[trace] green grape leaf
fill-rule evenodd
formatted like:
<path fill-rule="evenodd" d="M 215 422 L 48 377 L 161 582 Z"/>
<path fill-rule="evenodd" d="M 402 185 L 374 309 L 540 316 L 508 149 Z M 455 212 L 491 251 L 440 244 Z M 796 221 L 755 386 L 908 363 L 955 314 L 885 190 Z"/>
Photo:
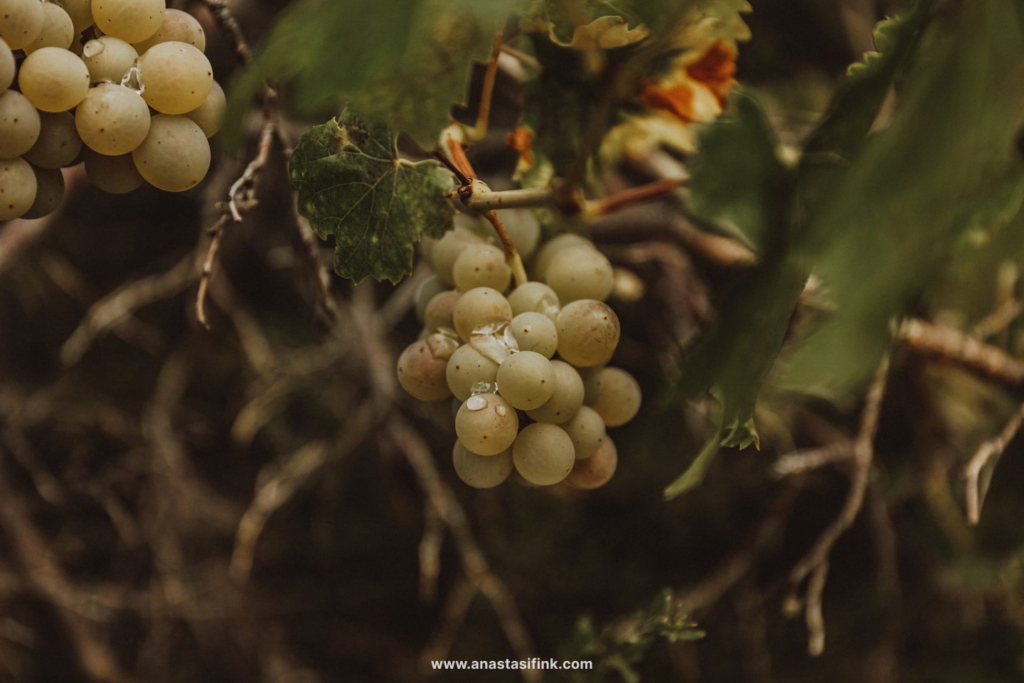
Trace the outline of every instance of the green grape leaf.
<path fill-rule="evenodd" d="M 322 239 L 332 236 L 335 242 L 334 268 L 339 275 L 359 282 L 367 276 L 396 282 L 413 271 L 413 244 L 424 234 L 438 238 L 452 226 L 455 210 L 443 194 L 454 188 L 454 179 L 449 171 L 434 160 L 413 163 L 398 158 L 395 133 L 387 126 L 379 123 L 367 126 L 347 108 L 339 118 L 313 128 L 305 134 L 293 154 L 290 166 L 291 182 L 298 189 L 298 209 Z"/>

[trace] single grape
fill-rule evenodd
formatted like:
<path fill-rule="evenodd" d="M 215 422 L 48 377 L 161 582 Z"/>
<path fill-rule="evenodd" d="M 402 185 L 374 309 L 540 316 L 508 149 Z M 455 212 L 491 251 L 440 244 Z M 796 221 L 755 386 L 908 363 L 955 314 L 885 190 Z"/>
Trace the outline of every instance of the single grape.
<path fill-rule="evenodd" d="M 597 366 L 586 368 L 577 368 L 584 384 L 584 405 L 591 406 L 597 401 L 600 394 L 601 388 L 600 378 L 601 376 L 600 371 L 603 370 L 603 366 Z"/>
<path fill-rule="evenodd" d="M 535 423 L 524 428 L 515 440 L 513 447 L 513 461 L 517 472 L 530 483 L 541 486 L 553 485 L 565 479 L 572 470 L 575 460 L 574 449 L 571 439 L 564 430 L 554 425 L 542 423 Z"/>
<path fill-rule="evenodd" d="M 160 114 L 153 117 L 149 133 L 143 143 L 132 153 L 137 169 L 148 182 L 158 188 L 170 192 L 185 191 L 197 185 L 205 176 L 210 167 L 211 151 L 207 139 L 197 124 L 184 116 L 173 116 Z"/>
<path fill-rule="evenodd" d="M 141 55 L 138 62 L 140 78 L 144 86 L 143 97 L 151 107 L 161 113 L 173 115 L 185 114 L 201 106 L 209 95 L 213 81 L 212 68 L 208 59 L 198 48 L 183 42 L 158 43 Z"/>
<path fill-rule="evenodd" d="M 461 406 L 456 416 L 455 425 L 459 441 L 470 451 L 478 455 L 490 456 L 498 454 L 510 447 L 516 439 L 519 424 L 517 412 L 501 397 L 495 394 L 479 394 L 470 397 Z"/>
<path fill-rule="evenodd" d="M 504 226 L 517 251 L 523 259 L 527 259 L 535 252 L 541 237 L 541 226 L 533 212 L 528 209 L 509 209 L 501 212 L 501 218 Z M 493 235 L 493 229 L 488 221 L 484 222 Z"/>
<path fill-rule="evenodd" d="M 40 114 L 41 126 L 39 138 L 30 150 L 24 154 L 24 158 L 36 167 L 47 169 L 58 169 L 69 165 L 77 158 L 82 148 L 82 142 L 76 129 L 74 116 L 68 112 L 44 113 Z"/>
<path fill-rule="evenodd" d="M 198 21 L 192 15 L 177 9 L 164 9 L 161 25 L 154 34 L 142 41 L 136 42 L 134 46 L 140 55 L 144 53 L 157 44 L 169 42 L 182 42 L 192 45 L 201 51 L 205 51 L 206 41 L 204 30 Z"/>
<path fill-rule="evenodd" d="M 130 153 L 141 145 L 149 133 L 151 122 L 148 106 L 137 92 L 125 86 L 111 83 L 101 83 L 91 89 L 76 111 L 75 120 L 77 130 L 82 140 L 89 148 L 102 154 L 114 156 Z"/>
<path fill-rule="evenodd" d="M 37 191 L 37 182 L 35 174 L 29 163 L 20 158 L 0 160 L 0 220 L 12 220 L 25 214 L 33 205 Z"/>
<path fill-rule="evenodd" d="M 521 410 L 530 410 L 541 406 L 549 400 L 555 391 L 556 383 L 555 371 L 550 361 L 542 355 L 531 351 L 522 351 L 510 355 L 499 367 L 496 377 L 499 394 L 514 407 Z"/>
<path fill-rule="evenodd" d="M 80 34 L 88 28 L 93 25 L 93 20 L 91 4 L 91 0 L 49 0 L 59 6 L 68 14 L 72 21 L 75 34 Z"/>
<path fill-rule="evenodd" d="M 225 94 L 220 84 L 214 80 L 209 94 L 204 102 L 196 109 L 186 114 L 186 116 L 197 123 L 208 138 L 213 137 L 221 128 L 226 108 L 226 99 Z"/>
<path fill-rule="evenodd" d="M 440 293 L 433 297 L 426 307 L 424 314 L 424 323 L 427 329 L 434 330 L 445 328 L 454 330 L 453 311 L 462 295 L 458 292 L 449 290 Z"/>
<path fill-rule="evenodd" d="M 644 298 L 646 291 L 646 286 L 643 280 L 634 271 L 620 267 L 613 268 L 614 278 L 614 284 L 611 296 L 621 301 L 629 303 L 636 303 Z"/>
<path fill-rule="evenodd" d="M 485 325 L 505 323 L 511 321 L 512 315 L 511 308 L 508 302 L 502 294 L 492 288 L 480 287 L 465 292 L 460 298 L 454 309 L 453 320 L 457 332 L 464 341 L 469 341 L 474 330 Z"/>
<path fill-rule="evenodd" d="M 64 49 L 69 49 L 76 35 L 72 20 L 65 10 L 53 3 L 47 2 L 42 5 L 44 13 L 44 20 L 40 31 L 34 40 L 23 48 L 28 54 L 44 47 L 54 47 Z"/>
<path fill-rule="evenodd" d="M 39 0 L 3 0 L 0 16 L 0 36 L 11 49 L 22 49 L 31 43 L 38 35 L 42 28 L 44 20 L 44 10 Z"/>
<path fill-rule="evenodd" d="M 445 369 L 449 358 L 442 353 L 439 357 L 431 349 L 429 342 L 425 339 L 414 342 L 400 356 L 397 365 L 398 378 L 401 385 L 408 393 L 419 400 L 428 401 L 442 400 L 452 395 L 445 380 Z"/>
<path fill-rule="evenodd" d="M 48 112 L 56 112 L 67 111 L 77 106 L 89 93 L 90 78 L 88 70 L 80 58 L 68 50 L 54 47 L 45 47 L 30 53 L 22 63 L 18 79 L 21 90 L 37 109 Z"/>
<path fill-rule="evenodd" d="M 554 255 L 564 248 L 576 246 L 587 246 L 593 248 L 593 243 L 585 237 L 572 233 L 562 233 L 545 243 L 537 254 L 533 266 L 534 275 L 537 279 L 545 280 L 548 267 Z"/>
<path fill-rule="evenodd" d="M 586 406 L 581 406 L 575 415 L 568 421 L 561 426 L 572 439 L 577 459 L 585 459 L 594 456 L 606 437 L 606 426 L 600 415 L 594 410 Z"/>
<path fill-rule="evenodd" d="M 601 388 L 599 396 L 592 406 L 595 411 L 600 414 L 607 426 L 616 427 L 623 425 L 633 419 L 639 410 L 642 400 L 642 393 L 639 385 L 635 378 L 627 372 L 618 368 L 609 367 L 600 371 L 600 382 Z"/>
<path fill-rule="evenodd" d="M 60 205 L 63 199 L 65 185 L 61 169 L 45 169 L 32 167 L 36 176 L 37 188 L 35 200 L 30 208 L 22 217 L 28 219 L 36 219 L 53 213 Z"/>
<path fill-rule="evenodd" d="M 456 473 L 463 482 L 474 488 L 483 489 L 492 488 L 501 484 L 509 477 L 513 470 L 512 450 L 509 448 L 495 455 L 485 456 L 474 454 L 456 440 L 453 452 L 453 462 Z"/>
<path fill-rule="evenodd" d="M 489 287 L 500 292 L 507 290 L 511 281 L 512 273 L 505 261 L 505 253 L 500 249 L 488 243 L 478 245 L 470 245 L 463 249 L 453 264 L 453 278 L 457 287 L 462 291 L 468 291 L 477 287 Z"/>
<path fill-rule="evenodd" d="M 0 92 L 7 90 L 13 83 L 17 70 L 17 66 L 12 51 L 4 40 L 0 37 Z"/>
<path fill-rule="evenodd" d="M 425 280 L 419 286 L 415 295 L 415 307 L 417 319 L 422 323 L 425 322 L 425 314 L 426 308 L 432 298 L 443 291 L 447 291 L 448 287 L 435 276 L 431 276 Z"/>
<path fill-rule="evenodd" d="M 41 132 L 41 118 L 37 110 L 27 98 L 19 92 L 14 90 L 7 90 L 0 94 L 0 150 L 0 158 L 7 159 L 18 157 L 29 151 L 38 140 Z"/>
<path fill-rule="evenodd" d="M 548 285 L 538 282 L 530 281 L 514 289 L 510 294 L 508 298 L 513 314 L 517 315 L 527 312 L 537 312 L 545 314 L 554 321 L 560 309 L 560 302 L 558 296 Z"/>
<path fill-rule="evenodd" d="M 447 384 L 453 395 L 461 401 L 467 400 L 474 392 L 474 387 L 488 385 L 488 393 L 492 392 L 499 365 L 484 356 L 470 345 L 461 345 L 452 355 L 446 369 L 446 376 Z"/>
<path fill-rule="evenodd" d="M 449 285 L 454 285 L 454 263 L 463 250 L 470 245 L 484 244 L 484 239 L 469 230 L 456 228 L 448 232 L 436 242 L 432 250 L 431 263 L 436 274 L 442 281 Z"/>
<path fill-rule="evenodd" d="M 101 190 L 108 193 L 117 195 L 129 193 L 142 185 L 145 181 L 136 168 L 131 154 L 116 156 L 103 155 L 86 148 L 85 163 L 86 172 L 91 181 Z"/>
<path fill-rule="evenodd" d="M 534 420 L 551 424 L 563 424 L 574 416 L 582 405 L 584 392 L 582 381 L 576 369 L 564 361 L 554 360 L 551 364 L 555 372 L 555 390 L 549 400 L 538 408 L 528 411 L 527 415 Z"/>
<path fill-rule="evenodd" d="M 160 29 L 163 19 L 163 13 L 166 8 L 165 0 L 92 0 L 92 12 L 96 27 L 104 34 L 113 36 L 131 43 L 137 43 L 149 38 Z"/>
<path fill-rule="evenodd" d="M 617 450 L 611 438 L 605 437 L 601 445 L 593 456 L 585 459 L 576 459 L 571 472 L 564 481 L 570 487 L 582 490 L 592 490 L 600 487 L 610 481 L 615 472 L 617 465 Z"/>
<path fill-rule="evenodd" d="M 590 299 L 600 301 L 606 300 L 614 287 L 614 275 L 612 266 L 606 257 L 594 248 L 587 246 L 574 246 L 561 249 L 552 256 L 546 272 L 546 282 L 557 294 L 563 305 L 582 299 Z"/>
<path fill-rule="evenodd" d="M 580 300 L 566 305 L 558 315 L 556 325 L 559 336 L 558 352 L 567 362 L 580 367 L 589 367 L 604 364 L 611 358 L 618 344 L 620 335 L 620 327 L 618 319 L 614 311 L 604 303 L 593 300 Z"/>
<path fill-rule="evenodd" d="M 549 359 L 553 357 L 557 349 L 558 337 L 555 325 L 545 314 L 536 312 L 526 312 L 515 315 L 510 324 L 510 329 L 518 344 L 520 351 L 533 351 Z"/>
<path fill-rule="evenodd" d="M 125 41 L 111 36 L 103 36 L 86 43 L 83 47 L 82 58 L 88 69 L 92 83 L 109 82 L 121 84 L 124 77 L 135 64 L 138 56 L 134 47 Z"/>

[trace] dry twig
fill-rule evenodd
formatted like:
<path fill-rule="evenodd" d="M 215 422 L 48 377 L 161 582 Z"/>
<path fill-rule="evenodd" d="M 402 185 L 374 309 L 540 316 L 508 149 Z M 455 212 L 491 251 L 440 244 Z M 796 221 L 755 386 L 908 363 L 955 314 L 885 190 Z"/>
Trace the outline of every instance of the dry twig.
<path fill-rule="evenodd" d="M 1024 405 L 1022 405 L 1007 422 L 998 436 L 985 442 L 978 448 L 965 469 L 966 505 L 968 522 L 973 525 L 979 524 L 981 508 L 991 477 L 991 469 L 985 481 L 981 481 L 981 475 L 987 466 L 994 468 L 1002 454 L 1010 443 L 1014 439 L 1024 423 Z"/>

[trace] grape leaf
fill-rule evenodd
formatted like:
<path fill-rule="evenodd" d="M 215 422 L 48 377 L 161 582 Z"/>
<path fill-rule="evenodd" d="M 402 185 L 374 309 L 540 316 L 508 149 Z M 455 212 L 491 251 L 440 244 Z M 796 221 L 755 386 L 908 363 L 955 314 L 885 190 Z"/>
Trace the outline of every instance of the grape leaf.
<path fill-rule="evenodd" d="M 313 128 L 305 134 L 293 154 L 290 166 L 291 181 L 298 189 L 298 209 L 322 239 L 333 236 L 336 244 L 334 266 L 339 275 L 359 282 L 367 276 L 396 282 L 413 271 L 413 244 L 424 234 L 438 238 L 452 226 L 455 211 L 443 194 L 454 188 L 454 178 L 442 165 L 432 160 L 413 163 L 398 158 L 395 133 L 385 124 L 366 125 L 347 108 L 339 118 Z"/>

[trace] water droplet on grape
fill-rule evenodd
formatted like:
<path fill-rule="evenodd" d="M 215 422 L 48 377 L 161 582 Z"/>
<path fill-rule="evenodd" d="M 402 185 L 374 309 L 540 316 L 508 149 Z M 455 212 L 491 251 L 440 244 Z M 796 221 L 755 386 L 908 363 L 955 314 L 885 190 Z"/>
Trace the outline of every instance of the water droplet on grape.
<path fill-rule="evenodd" d="M 474 396 L 471 396 L 465 403 L 466 408 L 471 411 L 479 411 L 485 408 L 488 404 L 488 400 L 481 395 Z"/>

